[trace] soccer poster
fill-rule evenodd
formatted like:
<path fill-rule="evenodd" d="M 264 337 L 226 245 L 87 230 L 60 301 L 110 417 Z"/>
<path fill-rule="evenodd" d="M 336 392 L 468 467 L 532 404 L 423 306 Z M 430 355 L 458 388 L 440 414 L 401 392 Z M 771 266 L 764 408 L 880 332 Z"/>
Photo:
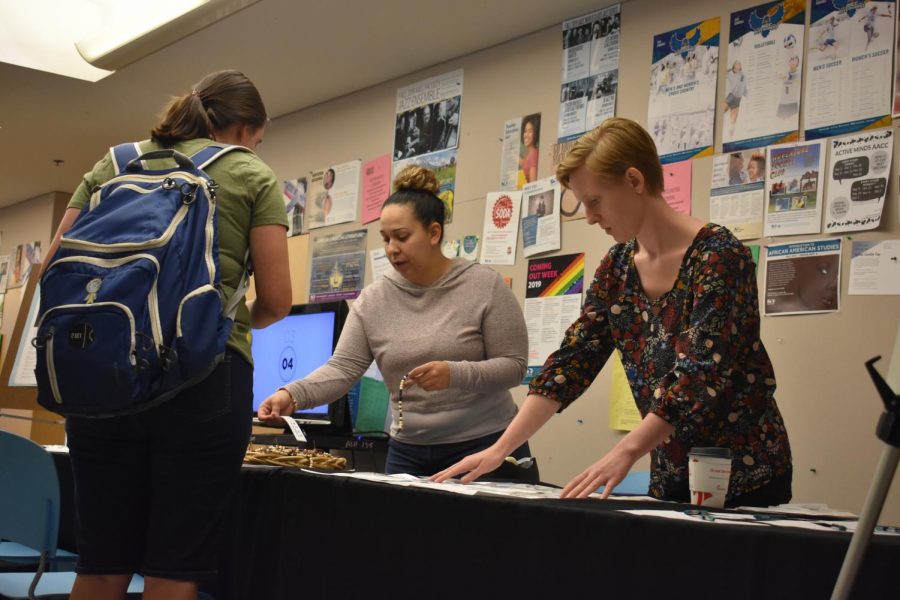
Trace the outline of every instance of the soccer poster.
<path fill-rule="evenodd" d="M 798 140 L 805 19 L 805 0 L 786 0 L 777 2 L 770 2 L 732 13 L 725 71 L 724 97 L 721 102 L 723 113 L 721 127 L 724 153 Z"/>
<path fill-rule="evenodd" d="M 656 144 L 662 163 L 678 162 L 695 157 L 712 155 L 713 151 L 720 30 L 720 18 L 714 18 L 655 36 L 653 42 L 651 76 L 648 113 L 648 129 Z"/>
<path fill-rule="evenodd" d="M 810 140 L 863 130 L 884 127 L 891 124 L 895 12 L 895 0 L 872 2 L 857 0 L 812 0 L 806 71 L 806 94 L 804 102 L 804 127 L 806 139 Z"/>

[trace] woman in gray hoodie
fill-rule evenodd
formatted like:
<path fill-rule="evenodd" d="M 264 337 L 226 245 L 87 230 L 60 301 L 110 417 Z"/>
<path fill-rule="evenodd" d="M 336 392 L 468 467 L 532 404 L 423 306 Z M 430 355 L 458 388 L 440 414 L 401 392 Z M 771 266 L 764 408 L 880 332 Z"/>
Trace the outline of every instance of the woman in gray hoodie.
<path fill-rule="evenodd" d="M 447 259 L 441 252 L 445 206 L 437 196 L 440 187 L 432 171 L 414 165 L 403 170 L 394 181 L 395 191 L 383 205 L 379 228 L 393 269 L 381 280 L 368 285 L 355 300 L 331 360 L 308 376 L 281 388 L 263 402 L 257 414 L 262 421 L 278 421 L 282 415 L 329 402 L 343 396 L 375 360 L 391 393 L 392 416 L 391 437 L 386 464 L 386 472 L 433 475 L 470 453 L 490 447 L 506 429 L 518 410 L 508 389 L 520 384 L 525 373 L 528 344 L 526 325 L 518 302 L 499 274 L 488 267 L 460 259 Z M 527 442 L 512 453 L 516 459 L 530 455 Z"/>

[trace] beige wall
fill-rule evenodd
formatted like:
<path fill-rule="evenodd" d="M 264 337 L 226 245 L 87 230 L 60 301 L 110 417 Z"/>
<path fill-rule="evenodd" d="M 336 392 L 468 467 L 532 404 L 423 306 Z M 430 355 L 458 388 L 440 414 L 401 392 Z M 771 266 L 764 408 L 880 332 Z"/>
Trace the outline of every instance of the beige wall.
<path fill-rule="evenodd" d="M 69 199 L 69 194 L 53 192 L 0 209 L 0 255 L 10 255 L 14 258 L 17 245 L 40 241 L 42 252 L 46 252 L 51 242 L 54 223 L 59 218 L 60 208 Z M 2 348 L 0 352 L 0 365 L 4 364 L 21 301 L 22 287 L 8 289 L 5 298 L 4 313 L 0 331 L 3 337 Z M 31 428 L 28 421 L 0 418 L 0 429 L 6 429 L 27 435 Z M 11 411 L 19 415 L 30 416 L 30 411 Z M 5 405 L 0 397 L 0 409 Z M 10 354 L 10 360 L 15 359 Z"/>
<path fill-rule="evenodd" d="M 550 176 L 552 142 L 555 138 L 561 54 L 559 27 L 552 27 L 521 39 L 275 120 L 260 151 L 282 179 L 292 178 L 327 165 L 357 158 L 366 160 L 390 151 L 393 140 L 393 115 L 397 87 L 460 67 L 465 70 L 454 221 L 446 230 L 449 238 L 481 233 L 485 193 L 498 189 L 503 121 L 538 111 L 542 113 L 540 176 Z M 846 266 L 842 280 L 842 308 L 838 314 L 763 319 L 762 336 L 773 360 L 779 384 L 778 401 L 787 423 L 795 458 L 795 502 L 821 502 L 859 512 L 882 445 L 873 434 L 881 406 L 862 364 L 875 354 L 889 355 L 900 316 L 900 297 L 847 297 Z M 645 123 L 652 35 L 715 16 L 722 17 L 723 39 L 727 39 L 728 13 L 749 6 L 749 2 L 680 1 L 677 11 L 660 10 L 662 1 L 637 0 L 623 4 L 620 82 L 617 114 Z M 545 480 L 561 484 L 601 456 L 623 435 L 607 428 L 609 369 L 603 371 L 582 399 L 543 428 L 531 441 Z M 563 224 L 561 254 L 585 251 L 587 273 L 592 273 L 613 240 L 580 220 Z M 693 161 L 693 211 L 700 219 L 708 216 L 711 157 Z M 889 200 L 880 230 L 854 234 L 853 239 L 900 238 L 895 172 L 889 188 Z M 516 266 L 496 268 L 513 279 L 513 289 L 520 301 L 524 299 L 525 264 L 519 248 Z M 900 524 L 900 484 L 888 498 L 885 519 Z M 377 222 L 369 225 L 369 250 L 379 246 Z M 319 234 L 331 234 L 360 227 L 355 223 L 321 229 Z M 518 401 L 524 397 L 524 387 L 514 391 Z M 844 250 L 845 266 L 849 260 L 849 243 Z M 812 237 L 778 238 L 778 242 Z M 646 458 L 637 467 L 646 468 Z"/>

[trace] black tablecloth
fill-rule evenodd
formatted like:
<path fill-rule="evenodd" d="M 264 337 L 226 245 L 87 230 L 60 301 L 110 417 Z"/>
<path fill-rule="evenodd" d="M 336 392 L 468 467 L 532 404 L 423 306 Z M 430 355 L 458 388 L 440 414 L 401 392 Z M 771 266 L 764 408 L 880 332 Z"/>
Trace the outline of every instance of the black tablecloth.
<path fill-rule="evenodd" d="M 540 598 L 544 600 L 566 597 L 669 598 L 775 598 L 806 599 L 829 598 L 851 537 L 847 534 L 761 526 L 726 525 L 630 515 L 616 511 L 622 508 L 688 508 L 682 505 L 616 501 L 538 501 L 462 495 L 307 473 L 295 469 L 245 468 L 223 541 L 219 582 L 208 586 L 218 599 L 415 598 Z M 900 566 L 900 538 L 878 536 L 869 547 L 853 598 L 897 598 L 900 587 L 893 575 Z M 66 512 L 65 488 L 60 543 L 71 538 L 71 514 Z M 63 481 L 69 461 L 57 458 Z"/>
<path fill-rule="evenodd" d="M 851 535 L 786 528 L 687 522 L 625 514 L 615 508 L 650 508 L 646 502 L 536 501 L 453 494 L 280 469 L 246 470 L 221 566 L 220 596 L 240 599 L 388 597 L 399 598 L 551 598 L 574 597 L 663 598 L 829 598 Z M 900 566 L 900 538 L 879 537 L 868 551 L 855 598 L 884 598 L 897 591 L 892 572 Z"/>

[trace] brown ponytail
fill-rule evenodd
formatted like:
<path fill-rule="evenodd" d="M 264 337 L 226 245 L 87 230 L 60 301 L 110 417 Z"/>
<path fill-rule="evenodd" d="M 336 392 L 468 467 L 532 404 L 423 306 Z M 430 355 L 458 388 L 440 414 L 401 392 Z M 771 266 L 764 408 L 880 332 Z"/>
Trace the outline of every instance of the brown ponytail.
<path fill-rule="evenodd" d="M 224 129 L 235 123 L 261 128 L 267 121 L 267 114 L 258 90 L 248 78 L 238 71 L 226 70 L 207 75 L 186 95 L 172 98 L 161 113 L 159 123 L 151 131 L 151 139 L 165 147 L 169 147 L 180 141 L 201 138 L 209 138 L 215 131 Z"/>

